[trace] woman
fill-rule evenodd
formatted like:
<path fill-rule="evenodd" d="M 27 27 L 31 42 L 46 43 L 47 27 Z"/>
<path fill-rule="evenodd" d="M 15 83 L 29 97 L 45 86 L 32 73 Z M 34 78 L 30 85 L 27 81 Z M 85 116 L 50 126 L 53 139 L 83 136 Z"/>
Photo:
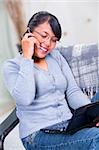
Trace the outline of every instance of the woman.
<path fill-rule="evenodd" d="M 59 129 L 60 131 L 66 128 L 72 116 L 72 114 L 68 106 L 68 103 L 71 108 L 75 109 L 87 104 L 91 102 L 88 97 L 84 95 L 76 83 L 69 67 L 66 61 L 58 51 L 54 49 L 56 45 L 57 41 L 59 41 L 61 37 L 61 27 L 57 18 L 53 15 L 47 12 L 42 11 L 33 15 L 29 21 L 27 28 L 27 30 L 24 35 L 22 39 L 22 46 L 21 55 L 19 55 L 15 58 L 7 61 L 4 66 L 4 77 L 7 88 L 12 96 L 16 101 L 17 111 L 17 115 L 20 121 L 20 127 L 19 125 L 21 139 L 26 150 L 69 150 L 67 149 L 75 150 L 82 149 L 86 150 L 91 149 L 99 149 L 99 129 L 95 127 L 93 128 L 85 129 L 81 130 L 76 133 L 72 135 L 56 134 L 45 133 L 45 132 L 41 130 L 47 127 L 50 129 Z"/>

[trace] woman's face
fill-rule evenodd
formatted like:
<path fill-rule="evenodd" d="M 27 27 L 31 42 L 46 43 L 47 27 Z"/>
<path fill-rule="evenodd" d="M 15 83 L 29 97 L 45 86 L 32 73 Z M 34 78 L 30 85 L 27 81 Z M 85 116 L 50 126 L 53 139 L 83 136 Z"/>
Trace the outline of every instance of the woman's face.
<path fill-rule="evenodd" d="M 39 42 L 39 46 L 36 46 L 34 52 L 34 56 L 38 57 L 39 58 L 45 58 L 45 56 L 55 48 L 56 44 L 57 40 L 58 42 L 57 36 L 56 38 L 51 28 L 49 23 L 48 22 L 44 22 L 46 23 L 41 24 L 37 27 L 34 29 L 33 34 L 35 37 Z"/>

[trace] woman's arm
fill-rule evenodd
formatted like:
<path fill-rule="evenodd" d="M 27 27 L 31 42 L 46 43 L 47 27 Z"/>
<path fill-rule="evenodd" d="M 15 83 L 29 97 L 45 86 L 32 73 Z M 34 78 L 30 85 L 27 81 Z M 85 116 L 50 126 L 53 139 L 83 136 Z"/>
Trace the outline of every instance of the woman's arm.
<path fill-rule="evenodd" d="M 38 47 L 39 43 L 39 42 L 32 33 L 26 33 L 23 37 L 21 42 L 22 50 L 22 56 L 20 56 L 20 60 L 14 59 L 8 61 L 4 66 L 4 78 L 6 86 L 10 93 L 16 101 L 17 104 L 20 105 L 28 105 L 32 103 L 34 98 L 35 98 L 35 88 L 34 71 L 34 60 L 33 62 L 32 57 L 34 53 L 34 49 L 35 43 Z M 19 61 L 20 63 L 17 62 Z"/>
<path fill-rule="evenodd" d="M 61 64 L 61 68 L 63 73 L 66 78 L 68 86 L 67 84 L 67 87 L 66 94 L 68 102 L 71 108 L 72 107 L 74 109 L 78 108 L 82 106 L 90 103 L 91 102 L 88 98 L 81 90 L 78 86 L 76 82 L 69 66 L 64 57 L 59 53 L 59 58 L 58 58 L 60 62 L 59 63 Z"/>
<path fill-rule="evenodd" d="M 35 88 L 34 71 L 34 66 L 33 68 L 34 63 L 32 59 L 31 60 L 21 57 L 20 56 L 20 61 L 19 65 L 17 60 L 16 62 L 16 59 L 8 60 L 4 65 L 3 69 L 4 79 L 6 86 L 8 90 L 12 96 L 16 101 L 17 104 L 20 105 L 28 105 L 32 103 L 35 97 Z"/>

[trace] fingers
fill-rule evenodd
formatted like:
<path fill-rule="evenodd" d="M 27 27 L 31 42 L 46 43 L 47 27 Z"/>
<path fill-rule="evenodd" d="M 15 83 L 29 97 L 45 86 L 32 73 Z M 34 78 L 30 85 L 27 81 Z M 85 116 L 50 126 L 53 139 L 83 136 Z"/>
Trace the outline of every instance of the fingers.
<path fill-rule="evenodd" d="M 30 40 L 35 44 L 38 46 L 40 45 L 40 43 L 36 36 L 34 34 L 30 33 L 26 33 L 23 38 L 22 40 L 30 41 Z"/>
<path fill-rule="evenodd" d="M 21 42 L 22 42 L 23 58 L 24 57 L 30 59 L 31 59 L 34 53 L 35 49 L 39 47 L 40 45 L 40 43 L 38 39 L 31 33 L 26 33 L 23 38 Z"/>
<path fill-rule="evenodd" d="M 96 122 L 96 127 L 99 127 L 99 121 L 97 124 Z"/>
<path fill-rule="evenodd" d="M 23 39 L 26 39 L 30 37 L 34 37 L 32 33 L 26 33 L 23 37 Z"/>

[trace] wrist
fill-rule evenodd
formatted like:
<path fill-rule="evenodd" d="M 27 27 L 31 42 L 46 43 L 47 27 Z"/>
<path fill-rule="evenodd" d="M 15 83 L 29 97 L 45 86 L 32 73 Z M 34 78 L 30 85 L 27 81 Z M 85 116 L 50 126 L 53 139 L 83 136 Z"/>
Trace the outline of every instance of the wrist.
<path fill-rule="evenodd" d="M 22 57 L 30 60 L 32 59 L 32 56 L 26 55 L 23 54 Z"/>

